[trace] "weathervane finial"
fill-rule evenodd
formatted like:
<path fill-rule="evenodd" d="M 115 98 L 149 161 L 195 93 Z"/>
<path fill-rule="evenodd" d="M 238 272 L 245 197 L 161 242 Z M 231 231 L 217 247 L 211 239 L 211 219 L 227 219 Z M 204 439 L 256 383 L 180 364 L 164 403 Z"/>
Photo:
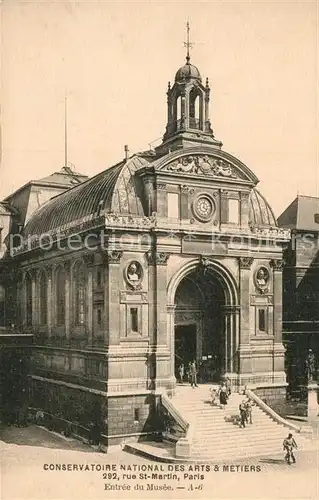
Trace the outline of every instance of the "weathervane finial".
<path fill-rule="evenodd" d="M 187 50 L 186 59 L 186 63 L 189 64 L 190 60 L 190 48 L 194 47 L 193 46 L 193 43 L 190 42 L 190 28 L 189 21 L 187 21 L 186 26 L 187 36 L 187 40 L 188 41 L 184 42 L 184 46 L 185 46 Z"/>

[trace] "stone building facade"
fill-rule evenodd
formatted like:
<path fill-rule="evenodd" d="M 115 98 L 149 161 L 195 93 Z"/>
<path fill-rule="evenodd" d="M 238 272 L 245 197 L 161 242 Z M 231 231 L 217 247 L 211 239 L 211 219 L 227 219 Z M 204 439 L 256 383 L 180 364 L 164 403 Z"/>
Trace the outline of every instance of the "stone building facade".
<path fill-rule="evenodd" d="M 33 406 L 83 427 L 90 421 L 97 419 L 107 444 L 115 444 L 129 436 L 152 432 L 159 427 L 157 405 L 160 393 L 175 391 L 177 365 L 197 359 L 202 381 L 211 382 L 227 375 L 238 388 L 250 384 L 270 400 L 284 398 L 286 388 L 282 334 L 282 252 L 289 239 L 289 231 L 278 228 L 271 207 L 256 188 L 258 179 L 249 168 L 222 148 L 222 143 L 215 138 L 209 118 L 210 90 L 208 80 L 203 84 L 199 70 L 187 59 L 186 64 L 177 71 L 174 84 L 167 89 L 167 125 L 162 144 L 153 150 L 137 153 L 56 197 L 38 209 L 23 227 L 23 243 L 14 249 L 14 258 L 19 268 L 18 288 L 23 332 L 33 332 L 35 341 L 32 371 L 30 375 L 30 396 Z"/>
<path fill-rule="evenodd" d="M 296 390 L 301 385 L 307 383 L 305 366 L 310 348 L 313 352 L 318 364 L 319 354 L 319 198 L 308 196 L 297 196 L 281 215 L 278 219 L 279 226 L 291 230 L 291 240 L 284 254 L 285 262 L 283 277 L 284 288 L 283 293 L 283 338 L 287 348 L 286 359 L 286 368 L 288 380 L 292 390 Z"/>

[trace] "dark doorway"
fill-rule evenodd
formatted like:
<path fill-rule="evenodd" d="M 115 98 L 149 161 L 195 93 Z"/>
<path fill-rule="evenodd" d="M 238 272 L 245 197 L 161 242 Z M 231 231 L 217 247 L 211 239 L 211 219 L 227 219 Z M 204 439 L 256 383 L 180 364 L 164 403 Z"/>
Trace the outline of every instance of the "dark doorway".
<path fill-rule="evenodd" d="M 178 367 L 183 363 L 186 371 L 188 365 L 191 361 L 196 360 L 196 326 L 194 323 L 189 325 L 179 325 L 175 326 L 175 375 L 177 376 Z"/>

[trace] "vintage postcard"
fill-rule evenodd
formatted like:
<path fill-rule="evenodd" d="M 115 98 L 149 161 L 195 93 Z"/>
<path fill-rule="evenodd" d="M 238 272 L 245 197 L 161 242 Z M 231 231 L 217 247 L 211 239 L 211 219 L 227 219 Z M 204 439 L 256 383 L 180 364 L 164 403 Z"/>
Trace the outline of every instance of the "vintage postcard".
<path fill-rule="evenodd" d="M 315 499 L 319 497 L 319 177 L 318 154 L 318 1 L 211 1 L 1 0 L 0 283 L 0 495 L 2 500 L 137 499 Z"/>

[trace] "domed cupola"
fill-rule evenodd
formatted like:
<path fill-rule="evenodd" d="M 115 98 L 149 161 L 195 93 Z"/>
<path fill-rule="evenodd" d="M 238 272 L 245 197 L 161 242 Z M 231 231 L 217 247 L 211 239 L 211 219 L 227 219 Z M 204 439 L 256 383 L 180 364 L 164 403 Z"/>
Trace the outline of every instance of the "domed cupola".
<path fill-rule="evenodd" d="M 178 70 L 175 76 L 175 82 L 179 83 L 183 82 L 182 83 L 186 80 L 190 80 L 192 79 L 197 80 L 200 82 L 202 81 L 200 73 L 197 67 L 188 62 Z"/>
<path fill-rule="evenodd" d="M 172 150 L 202 144 L 221 147 L 222 143 L 214 138 L 214 134 L 210 124 L 209 113 L 210 90 L 208 78 L 204 86 L 198 67 L 190 63 L 190 57 L 189 50 L 192 45 L 189 40 L 189 23 L 187 23 L 187 41 L 184 45 L 187 47 L 186 62 L 176 73 L 173 87 L 168 83 L 167 97 L 168 115 L 166 130 L 163 139 L 163 143 L 156 148 L 156 153 L 160 155 L 165 154 Z"/>

